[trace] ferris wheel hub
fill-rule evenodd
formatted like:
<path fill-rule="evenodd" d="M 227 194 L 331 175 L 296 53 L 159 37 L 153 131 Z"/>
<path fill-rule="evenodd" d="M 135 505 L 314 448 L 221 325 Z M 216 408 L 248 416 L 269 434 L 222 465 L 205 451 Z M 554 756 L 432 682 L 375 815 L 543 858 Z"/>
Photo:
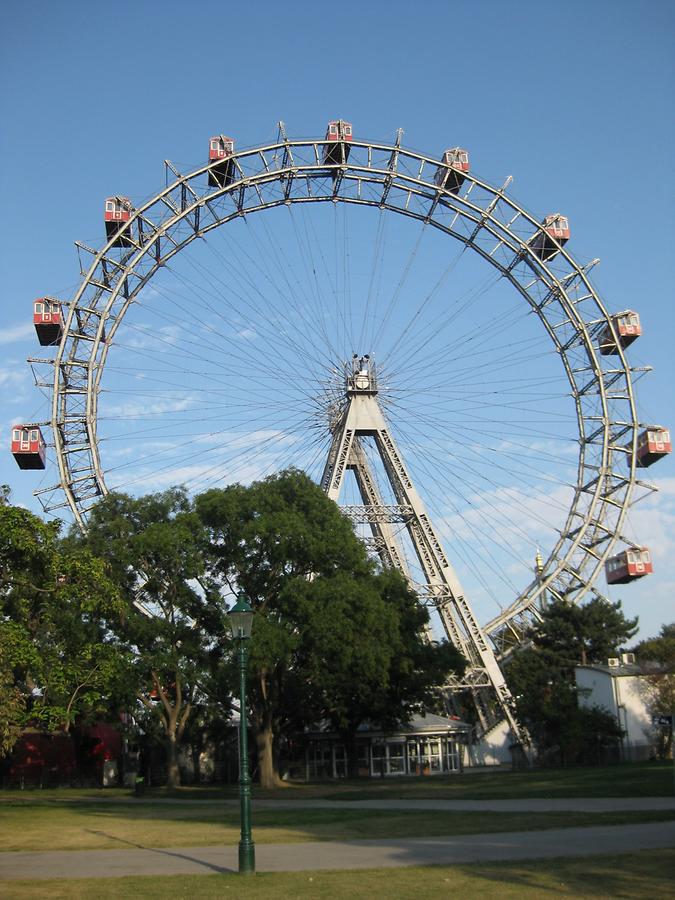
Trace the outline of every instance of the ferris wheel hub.
<path fill-rule="evenodd" d="M 345 365 L 345 387 L 347 397 L 359 394 L 367 394 L 373 396 L 378 393 L 376 368 L 372 356 L 354 354 L 351 361 Z"/>

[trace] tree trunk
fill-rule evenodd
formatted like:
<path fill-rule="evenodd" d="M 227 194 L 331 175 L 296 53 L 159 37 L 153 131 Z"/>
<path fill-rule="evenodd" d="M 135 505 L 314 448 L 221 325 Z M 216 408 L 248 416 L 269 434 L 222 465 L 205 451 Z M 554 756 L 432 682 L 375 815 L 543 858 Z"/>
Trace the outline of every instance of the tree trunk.
<path fill-rule="evenodd" d="M 166 746 L 167 762 L 167 787 L 174 788 L 180 787 L 181 782 L 175 733 L 170 732 L 167 736 Z"/>
<path fill-rule="evenodd" d="M 271 789 L 286 786 L 279 776 L 274 753 L 274 735 L 271 723 L 265 722 L 256 729 L 256 741 L 258 753 L 258 765 L 261 788 Z"/>

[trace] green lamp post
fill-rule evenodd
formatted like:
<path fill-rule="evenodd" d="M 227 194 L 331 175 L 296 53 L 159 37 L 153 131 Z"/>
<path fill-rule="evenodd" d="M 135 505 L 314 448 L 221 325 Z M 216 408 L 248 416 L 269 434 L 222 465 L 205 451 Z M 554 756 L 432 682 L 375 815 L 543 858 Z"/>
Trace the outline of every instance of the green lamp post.
<path fill-rule="evenodd" d="M 246 679 L 246 672 L 248 651 L 247 642 L 250 638 L 254 611 L 244 595 L 240 593 L 236 605 L 228 612 L 233 636 L 238 641 L 238 659 L 240 683 L 239 767 L 239 784 L 241 832 L 239 846 L 239 873 L 252 875 L 255 871 L 255 847 L 251 832 L 251 780 L 249 772 L 249 764 L 247 738 Z"/>

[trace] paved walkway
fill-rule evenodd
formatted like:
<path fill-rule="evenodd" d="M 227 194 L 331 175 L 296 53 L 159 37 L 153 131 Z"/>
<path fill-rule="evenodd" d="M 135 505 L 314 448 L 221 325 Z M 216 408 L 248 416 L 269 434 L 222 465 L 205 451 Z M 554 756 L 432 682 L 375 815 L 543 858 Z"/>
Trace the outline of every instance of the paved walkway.
<path fill-rule="evenodd" d="M 276 798 L 272 799 L 253 799 L 253 809 L 339 809 L 392 810 L 504 812 L 600 812 L 623 811 L 660 811 L 675 810 L 675 796 L 669 797 L 638 797 L 483 799 L 394 799 L 352 800 Z M 62 796 L 43 798 L 38 791 L 22 797 L 0 797 L 0 809 L 3 803 L 31 802 L 63 804 L 134 804 L 196 806 L 206 806 L 213 807 L 219 804 L 225 807 L 239 808 L 238 797 L 200 799 L 157 797 L 134 798 L 130 793 L 127 797 L 102 794 L 73 798 Z"/>
<path fill-rule="evenodd" d="M 392 810 L 400 809 L 426 811 L 523 812 L 590 812 L 675 810 L 675 796 L 668 797 L 614 798 L 543 798 L 509 799 L 393 799 L 348 801 L 332 800 L 290 800 L 278 799 L 253 801 L 254 809 L 273 808 Z"/>
<path fill-rule="evenodd" d="M 415 839 L 277 844 L 261 844 L 256 847 L 257 870 L 262 872 L 409 866 L 438 864 L 447 865 L 463 863 L 631 852 L 675 846 L 675 821 L 645 824 L 612 826 Z M 135 847 L 119 850 L 0 853 L 0 878 L 4 880 L 61 878 L 114 877 L 137 875 L 205 874 L 235 871 L 237 864 L 237 847 L 229 846 L 148 849 Z"/>

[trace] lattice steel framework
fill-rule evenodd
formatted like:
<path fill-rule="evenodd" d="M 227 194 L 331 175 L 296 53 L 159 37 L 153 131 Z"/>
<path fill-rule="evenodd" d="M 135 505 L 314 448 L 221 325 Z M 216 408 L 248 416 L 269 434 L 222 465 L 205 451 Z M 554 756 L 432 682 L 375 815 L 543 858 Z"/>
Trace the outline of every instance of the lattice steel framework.
<path fill-rule="evenodd" d="M 458 194 L 435 184 L 439 160 L 400 147 L 400 130 L 394 144 L 353 140 L 348 158 L 329 166 L 323 162 L 324 140 L 288 140 L 283 133 L 276 143 L 237 152 L 232 158 L 232 181 L 209 187 L 208 172 L 218 164 L 204 165 L 183 176 L 166 160 L 167 186 L 133 212 L 123 231 L 128 247 L 113 248 L 113 238 L 99 251 L 77 242 L 83 280 L 68 309 L 62 340 L 54 359 L 31 359 L 37 383 L 52 390 L 51 426 L 60 482 L 36 492 L 47 512 L 68 506 L 79 524 L 106 487 L 97 441 L 97 411 L 100 386 L 109 348 L 129 306 L 155 273 L 193 240 L 237 218 L 287 204 L 332 202 L 375 207 L 419 220 L 460 241 L 494 267 L 516 289 L 537 316 L 560 357 L 576 408 L 579 448 L 576 485 L 566 520 L 539 574 L 502 613 L 482 628 L 500 659 L 523 640 L 525 629 L 537 618 L 542 596 L 578 601 L 589 591 L 620 533 L 629 504 L 653 487 L 636 478 L 635 453 L 639 427 L 633 393 L 634 376 L 645 369 L 632 369 L 618 343 L 615 356 L 601 356 L 596 339 L 606 327 L 617 338 L 614 322 L 589 281 L 589 266 L 579 266 L 563 248 L 547 262 L 538 258 L 529 243 L 541 223 L 505 193 L 511 178 L 498 190 L 468 173 Z"/>
<path fill-rule="evenodd" d="M 462 679 L 454 676 L 449 685 L 453 691 L 470 690 L 482 732 L 487 732 L 502 716 L 506 719 L 516 740 L 527 754 L 530 738 L 515 717 L 513 699 L 496 659 L 495 654 L 476 618 L 414 484 L 377 400 L 376 370 L 370 359 L 353 360 L 351 370 L 346 370 L 344 407 L 333 428 L 333 438 L 320 484 L 327 496 L 338 502 L 347 469 L 354 471 L 363 503 L 362 507 L 348 506 L 344 511 L 358 524 L 365 523 L 370 525 L 376 551 L 384 564 L 394 566 L 403 572 L 429 605 L 437 610 L 447 638 L 462 652 L 468 664 Z M 362 444 L 364 438 L 373 438 L 397 504 L 384 505 Z M 415 585 L 395 533 L 388 526 L 393 522 L 399 522 L 406 528 L 425 578 L 425 585 Z"/>

